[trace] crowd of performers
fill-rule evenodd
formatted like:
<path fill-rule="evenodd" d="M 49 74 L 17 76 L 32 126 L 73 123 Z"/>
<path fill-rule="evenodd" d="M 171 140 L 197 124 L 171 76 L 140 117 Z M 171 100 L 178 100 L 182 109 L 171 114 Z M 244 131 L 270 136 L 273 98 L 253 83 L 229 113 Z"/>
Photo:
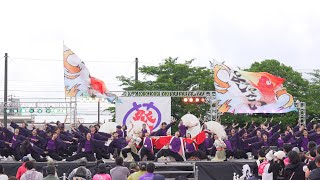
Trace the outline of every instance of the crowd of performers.
<path fill-rule="evenodd" d="M 258 124 L 253 121 L 247 124 L 243 127 L 238 127 L 234 124 L 225 127 L 227 136 L 222 139 L 208 129 L 204 123 L 202 130 L 197 136 L 192 137 L 187 132 L 188 127 L 180 121 L 178 126 L 179 131 L 175 132 L 173 136 L 167 133 L 168 129 L 177 122 L 173 120 L 170 124 L 162 123 L 160 129 L 154 132 L 148 132 L 145 124 L 142 125 L 141 132 L 133 136 L 127 136 L 127 129 L 125 125 L 121 126 L 116 126 L 117 130 L 111 134 L 99 132 L 99 124 L 87 127 L 80 123 L 76 128 L 73 124 L 70 130 L 66 130 L 64 123 L 58 122 L 54 125 L 45 123 L 43 128 L 27 128 L 27 123 L 22 123 L 20 126 L 14 122 L 9 123 L 13 131 L 1 125 L 0 130 L 0 152 L 2 157 L 13 156 L 15 160 L 19 161 L 25 156 L 30 155 L 37 161 L 44 162 L 49 157 L 57 161 L 73 161 L 85 157 L 89 161 L 113 158 L 120 156 L 127 158 L 129 152 L 136 161 L 156 161 L 162 156 L 166 157 L 171 156 L 177 161 L 183 161 L 193 159 L 209 159 L 214 156 L 214 160 L 225 160 L 229 158 L 248 158 L 247 153 L 251 152 L 254 157 L 258 157 L 258 152 L 260 149 L 272 146 L 282 147 L 286 144 L 290 144 L 298 148 L 302 151 L 308 151 L 308 145 L 309 141 L 313 141 L 320 145 L 320 125 L 315 124 L 311 121 L 307 126 L 297 125 L 294 127 L 287 126 L 284 132 L 279 131 L 281 122 L 273 125 L 271 121 Z"/>

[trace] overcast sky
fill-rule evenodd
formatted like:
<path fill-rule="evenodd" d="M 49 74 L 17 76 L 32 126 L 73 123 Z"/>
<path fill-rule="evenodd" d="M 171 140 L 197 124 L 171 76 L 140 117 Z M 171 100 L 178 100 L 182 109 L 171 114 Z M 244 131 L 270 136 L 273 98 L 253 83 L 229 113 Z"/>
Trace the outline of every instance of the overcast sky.
<path fill-rule="evenodd" d="M 63 84 L 62 41 L 79 56 L 87 65 L 92 75 L 105 81 L 108 90 L 121 90 L 115 77 L 119 75 L 134 76 L 134 58 L 138 57 L 141 65 L 155 65 L 168 56 L 179 57 L 181 61 L 195 58 L 194 66 L 209 66 L 208 61 L 214 59 L 224 61 L 229 65 L 235 67 L 247 67 L 255 61 L 261 61 L 268 58 L 275 58 L 301 72 L 309 72 L 315 68 L 320 68 L 320 62 L 318 58 L 320 54 L 320 14 L 318 1 L 266 1 L 262 3 L 258 1 L 189 1 L 185 0 L 139 1 L 78 1 L 42 1 L 16 1 L 0 1 L 0 56 L 3 57 L 5 52 L 9 53 L 9 94 L 13 94 L 19 97 L 64 97 Z M 3 83 L 4 63 L 2 58 L 0 62 L 0 97 L 3 97 Z M 21 92 L 23 90 L 40 92 Z"/>

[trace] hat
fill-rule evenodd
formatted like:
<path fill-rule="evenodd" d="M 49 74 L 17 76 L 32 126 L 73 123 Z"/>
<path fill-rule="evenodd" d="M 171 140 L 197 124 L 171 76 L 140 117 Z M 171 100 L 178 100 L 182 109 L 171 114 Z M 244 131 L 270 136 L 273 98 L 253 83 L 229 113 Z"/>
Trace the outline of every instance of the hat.
<path fill-rule="evenodd" d="M 25 162 L 29 161 L 29 158 L 26 156 L 25 155 L 22 159 L 23 162 Z"/>
<path fill-rule="evenodd" d="M 121 129 L 121 126 L 119 125 L 117 125 L 116 128 Z"/>
<path fill-rule="evenodd" d="M 284 151 L 278 151 L 274 153 L 274 156 L 278 159 L 282 159 L 286 156 L 285 155 Z"/>
<path fill-rule="evenodd" d="M 153 180 L 165 180 L 165 177 L 164 176 L 159 174 L 156 174 L 153 176 Z"/>
<path fill-rule="evenodd" d="M 292 147 L 292 151 L 297 151 L 295 152 L 300 153 L 300 151 L 298 147 L 294 147 L 293 149 Z"/>
<path fill-rule="evenodd" d="M 265 156 L 268 161 L 270 161 L 274 159 L 273 150 L 271 150 L 265 155 L 267 156 Z"/>

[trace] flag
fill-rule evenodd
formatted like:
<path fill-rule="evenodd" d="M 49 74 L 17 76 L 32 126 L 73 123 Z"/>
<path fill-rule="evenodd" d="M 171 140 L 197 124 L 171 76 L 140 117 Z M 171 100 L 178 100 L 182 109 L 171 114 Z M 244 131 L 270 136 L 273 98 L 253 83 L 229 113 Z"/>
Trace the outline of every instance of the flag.
<path fill-rule="evenodd" d="M 172 137 L 173 136 L 162 136 L 158 137 L 152 137 L 151 140 L 152 138 L 152 143 L 153 143 L 155 148 L 158 149 L 160 149 L 169 144 Z"/>
<path fill-rule="evenodd" d="M 85 97 L 100 98 L 105 99 L 114 103 L 118 99 L 116 95 L 109 92 L 106 87 L 103 81 L 90 75 L 90 73 L 84 62 L 70 49 L 64 45 L 63 54 L 64 73 L 65 93 L 67 97 L 73 97 L 80 96 Z"/>
<path fill-rule="evenodd" d="M 227 112 L 232 113 L 284 113 L 292 111 L 297 110 L 294 105 L 294 101 L 292 95 L 289 94 L 283 86 L 285 79 L 278 77 L 266 72 L 250 72 L 238 70 L 234 70 L 223 64 L 215 62 L 214 67 L 214 83 L 216 91 L 216 97 L 218 105 L 218 111 L 223 113 Z"/>

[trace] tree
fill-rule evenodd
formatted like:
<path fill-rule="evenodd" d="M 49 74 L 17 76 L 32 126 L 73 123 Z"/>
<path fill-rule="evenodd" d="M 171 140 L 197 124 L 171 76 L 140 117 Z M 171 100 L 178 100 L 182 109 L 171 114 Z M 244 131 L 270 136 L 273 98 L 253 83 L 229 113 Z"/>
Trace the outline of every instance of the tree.
<path fill-rule="evenodd" d="M 307 91 L 308 96 L 307 105 L 307 114 L 309 114 L 312 118 L 315 117 L 320 117 L 320 113 L 319 109 L 320 103 L 320 69 L 316 69 L 318 70 L 315 70 L 311 73 L 308 74 L 312 76 L 308 88 L 308 93 Z"/>
<path fill-rule="evenodd" d="M 139 68 L 139 72 L 143 74 L 145 78 L 136 82 L 133 77 L 118 76 L 117 79 L 122 82 L 121 86 L 124 86 L 124 90 L 128 91 L 132 90 L 153 91 L 197 91 L 195 90 L 204 91 L 213 91 L 214 89 L 213 74 L 212 70 L 206 67 L 195 67 L 191 65 L 194 60 L 185 61 L 184 63 L 178 63 L 178 58 L 173 58 L 169 57 L 157 66 L 144 66 Z M 206 104 L 192 105 L 184 104 L 180 98 L 172 98 L 171 109 L 171 113 L 173 117 L 180 118 L 185 114 L 189 112 L 199 117 L 200 114 L 205 114 L 209 110 L 209 106 Z"/>

